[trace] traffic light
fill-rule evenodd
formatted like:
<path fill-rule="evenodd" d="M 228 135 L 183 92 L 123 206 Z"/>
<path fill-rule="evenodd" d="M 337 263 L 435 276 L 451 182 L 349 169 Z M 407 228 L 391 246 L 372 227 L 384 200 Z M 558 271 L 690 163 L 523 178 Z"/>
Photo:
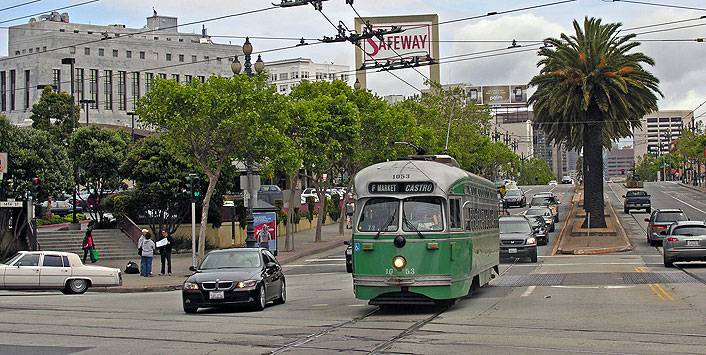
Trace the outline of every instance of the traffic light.
<path fill-rule="evenodd" d="M 190 197 L 192 201 L 197 201 L 200 196 L 201 185 L 201 181 L 200 177 L 196 174 L 190 174 L 186 178 L 190 193 Z"/>

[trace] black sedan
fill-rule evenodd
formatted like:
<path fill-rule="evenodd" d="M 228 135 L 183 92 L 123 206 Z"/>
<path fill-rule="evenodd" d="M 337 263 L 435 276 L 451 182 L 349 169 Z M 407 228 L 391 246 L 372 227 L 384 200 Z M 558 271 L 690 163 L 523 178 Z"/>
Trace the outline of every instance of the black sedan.
<path fill-rule="evenodd" d="M 525 207 L 527 204 L 526 197 L 523 191 L 519 189 L 512 189 L 506 191 L 504 198 L 507 207 L 515 206 L 520 207 Z"/>
<path fill-rule="evenodd" d="M 192 268 L 195 273 L 185 281 L 182 288 L 183 308 L 185 313 L 196 313 L 198 308 L 213 307 L 240 304 L 249 304 L 256 310 L 260 311 L 264 309 L 268 302 L 272 301 L 276 304 L 283 304 L 286 300 L 286 287 L 285 278 L 280 265 L 275 258 L 268 250 L 259 248 L 240 248 L 214 251 L 207 254 L 200 266 L 196 269 Z"/>

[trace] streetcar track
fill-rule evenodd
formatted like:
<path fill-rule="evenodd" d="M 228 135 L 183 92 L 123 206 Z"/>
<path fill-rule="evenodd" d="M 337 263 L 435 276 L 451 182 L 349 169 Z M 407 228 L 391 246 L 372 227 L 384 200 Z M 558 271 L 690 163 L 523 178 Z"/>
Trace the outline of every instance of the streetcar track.
<path fill-rule="evenodd" d="M 371 350 L 370 350 L 369 354 L 376 354 L 381 351 L 385 351 L 397 342 L 410 335 L 424 326 L 435 319 L 451 307 L 447 306 L 428 317 L 422 320 L 416 322 L 412 325 L 404 330 L 394 337 L 378 345 Z"/>

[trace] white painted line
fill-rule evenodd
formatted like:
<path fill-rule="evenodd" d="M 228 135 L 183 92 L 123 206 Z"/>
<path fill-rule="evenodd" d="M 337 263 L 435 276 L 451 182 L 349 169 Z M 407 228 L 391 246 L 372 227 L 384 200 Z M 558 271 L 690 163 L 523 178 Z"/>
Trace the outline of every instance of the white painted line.
<path fill-rule="evenodd" d="M 369 305 L 366 304 L 350 304 L 352 305 L 348 305 L 348 307 L 364 307 Z"/>
<path fill-rule="evenodd" d="M 642 262 L 608 262 L 604 263 L 542 263 L 541 266 L 578 266 L 599 265 L 661 265 L 663 264 L 655 263 L 649 264 Z M 532 265 L 527 265 L 530 266 Z"/>
<path fill-rule="evenodd" d="M 343 258 L 327 258 L 325 259 L 308 259 L 304 261 L 308 262 L 312 262 L 329 261 L 344 261 L 347 259 Z"/>
<path fill-rule="evenodd" d="M 532 293 L 536 288 L 536 286 L 532 285 L 534 286 L 528 286 L 527 290 L 520 296 L 522 297 L 527 297 L 531 295 Z"/>
<path fill-rule="evenodd" d="M 329 305 L 327 304 L 314 304 L 310 306 L 314 307 L 326 307 Z"/>
<path fill-rule="evenodd" d="M 310 273 L 298 274 L 286 275 L 287 278 L 298 277 L 309 277 L 313 276 L 330 275 L 335 275 L 348 274 L 344 272 L 329 272 L 327 273 Z"/>
<path fill-rule="evenodd" d="M 317 263 L 315 264 L 296 264 L 284 265 L 283 267 L 300 267 L 319 266 L 340 266 L 345 264 L 346 263 L 327 264 L 321 264 Z"/>
<path fill-rule="evenodd" d="M 703 213 L 706 213 L 706 211 L 703 210 L 692 205 L 691 204 L 684 201 L 678 198 L 668 194 L 666 195 L 690 207 L 694 209 Z"/>
<path fill-rule="evenodd" d="M 553 286 L 548 286 L 551 287 L 555 288 L 576 289 L 620 289 L 633 288 L 636 286 L 630 285 L 613 285 L 591 286 L 573 286 L 559 285 L 555 285 Z"/>

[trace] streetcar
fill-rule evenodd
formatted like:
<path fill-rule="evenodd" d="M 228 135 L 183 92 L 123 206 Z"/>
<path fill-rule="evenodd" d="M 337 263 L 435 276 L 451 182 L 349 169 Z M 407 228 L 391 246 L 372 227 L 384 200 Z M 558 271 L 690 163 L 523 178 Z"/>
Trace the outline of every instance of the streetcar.
<path fill-rule="evenodd" d="M 368 301 L 372 305 L 417 304 L 448 304 L 471 293 L 474 288 L 485 286 L 498 271 L 499 257 L 498 201 L 495 185 L 490 181 L 461 169 L 453 158 L 447 155 L 412 156 L 398 160 L 379 163 L 363 169 L 354 177 L 354 187 L 357 196 L 352 238 L 353 284 L 356 298 Z"/>

